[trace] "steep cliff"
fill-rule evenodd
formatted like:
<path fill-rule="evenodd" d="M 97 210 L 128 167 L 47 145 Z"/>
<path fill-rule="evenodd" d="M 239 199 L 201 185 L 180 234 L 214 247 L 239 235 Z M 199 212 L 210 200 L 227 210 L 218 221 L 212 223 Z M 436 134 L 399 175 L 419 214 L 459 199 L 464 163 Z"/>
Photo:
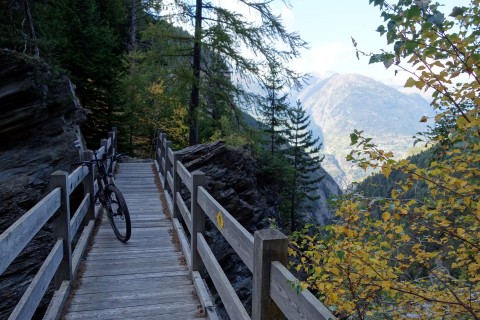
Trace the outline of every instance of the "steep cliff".
<path fill-rule="evenodd" d="M 206 176 L 206 188 L 213 197 L 223 206 L 251 233 L 260 229 L 268 228 L 273 217 L 278 219 L 277 210 L 280 200 L 277 190 L 278 186 L 273 185 L 273 179 L 263 176 L 258 163 L 247 148 L 241 147 L 236 148 L 230 147 L 219 141 L 214 143 L 194 146 L 179 151 L 182 155 L 182 161 L 189 171 L 201 170 Z M 247 310 L 251 310 L 252 278 L 250 272 L 217 230 L 211 223 L 207 223 L 207 238 L 212 250 Z M 326 197 L 334 191 L 340 192 L 339 187 L 328 175 L 321 184 L 318 193 L 324 202 L 317 203 L 319 209 L 324 217 L 330 217 L 326 203 Z M 189 200 L 189 194 L 186 188 L 183 192 L 185 200 Z M 221 314 L 225 317 L 225 311 L 220 307 Z M 216 302 L 220 302 L 219 296 L 215 296 Z"/>
<path fill-rule="evenodd" d="M 266 183 L 259 174 L 259 168 L 257 163 L 246 148 L 232 148 L 219 141 L 211 144 L 204 144 L 191 147 L 181 150 L 183 163 L 189 171 L 199 170 L 205 173 L 206 179 L 206 188 L 213 197 L 223 206 L 251 233 L 269 226 L 269 219 L 277 218 L 275 210 L 280 200 L 273 185 Z M 212 224 L 207 222 L 207 238 L 212 250 L 247 310 L 251 310 L 252 278 L 251 273 L 222 236 Z M 219 306 L 219 311 L 222 318 L 228 319 L 217 294 L 213 296 Z M 188 197 L 188 192 L 182 192 Z"/>
<path fill-rule="evenodd" d="M 71 170 L 70 164 L 78 160 L 78 152 L 73 143 L 81 136 L 77 125 L 85 119 L 85 112 L 80 106 L 74 92 L 74 87 L 68 78 L 53 71 L 43 62 L 9 50 L 0 50 L 0 227 L 0 234 L 42 198 L 49 180 L 49 175 L 56 170 Z M 16 304 L 40 266 L 40 262 L 45 258 L 51 241 L 48 230 L 42 230 L 31 243 L 0 278 L 0 319 L 6 319 L 12 307 Z"/>

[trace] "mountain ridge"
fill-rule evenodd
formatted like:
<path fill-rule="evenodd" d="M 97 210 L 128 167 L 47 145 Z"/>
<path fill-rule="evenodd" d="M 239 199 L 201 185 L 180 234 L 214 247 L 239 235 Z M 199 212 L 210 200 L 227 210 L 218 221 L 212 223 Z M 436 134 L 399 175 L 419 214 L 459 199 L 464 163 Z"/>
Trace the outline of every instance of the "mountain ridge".
<path fill-rule="evenodd" d="M 326 156 L 323 166 L 344 189 L 354 181 L 362 180 L 366 175 L 360 168 L 352 167 L 352 164 L 346 162 L 345 157 L 351 151 L 349 134 L 355 129 L 364 131 L 365 136 L 373 138 L 373 142 L 385 149 L 393 151 L 397 157 L 403 157 L 413 146 L 413 135 L 426 129 L 426 125 L 420 122 L 421 117 L 431 112 L 428 102 L 419 95 L 411 95 L 403 93 L 394 88 L 375 80 L 362 75 L 350 73 L 351 74 L 336 74 L 324 79 L 317 79 L 299 93 L 297 97 L 310 115 L 312 122 L 311 130 L 323 140 L 323 151 Z"/>

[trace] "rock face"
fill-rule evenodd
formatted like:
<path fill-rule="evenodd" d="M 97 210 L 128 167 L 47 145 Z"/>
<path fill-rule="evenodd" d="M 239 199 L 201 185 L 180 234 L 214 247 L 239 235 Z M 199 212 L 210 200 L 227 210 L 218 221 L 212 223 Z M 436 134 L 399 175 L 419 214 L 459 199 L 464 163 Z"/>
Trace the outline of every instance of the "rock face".
<path fill-rule="evenodd" d="M 276 186 L 271 178 L 263 175 L 259 169 L 259 165 L 246 148 L 234 148 L 226 146 L 223 142 L 214 142 L 216 143 L 193 146 L 179 151 L 182 155 L 182 161 L 189 171 L 201 170 L 206 176 L 206 190 L 252 234 L 257 230 L 268 228 L 272 218 L 278 219 L 276 211 L 280 201 Z M 207 238 L 212 250 L 247 310 L 251 312 L 252 277 L 250 272 L 212 223 L 207 223 Z M 319 175 L 327 174 L 320 184 L 318 192 L 322 199 L 316 204 L 325 218 L 330 216 L 326 205 L 326 199 L 331 192 L 341 193 L 340 189 L 329 175 L 322 171 Z M 182 192 L 186 201 L 189 196 L 186 187 Z M 225 310 L 220 307 L 219 309 L 223 317 L 227 319 Z M 220 303 L 219 297 L 215 296 L 216 302 Z M 325 201 L 322 205 L 321 201 Z"/>
<path fill-rule="evenodd" d="M 327 79 L 318 80 L 303 90 L 298 97 L 311 117 L 315 133 L 323 138 L 324 153 L 326 157 L 322 165 L 344 189 L 352 182 L 359 180 L 366 176 L 365 172 L 345 160 L 346 155 L 351 151 L 349 134 L 355 129 L 364 131 L 365 136 L 374 138 L 372 142 L 393 152 L 397 157 L 404 157 L 413 146 L 412 136 L 418 132 L 426 130 L 426 124 L 419 122 L 422 116 L 431 113 L 429 103 L 419 95 L 409 95 L 369 78 L 355 74 L 336 74 Z"/>
<path fill-rule="evenodd" d="M 342 191 L 337 183 L 327 171 L 323 167 L 323 161 L 322 166 L 317 172 L 311 173 L 317 177 L 323 177 L 321 181 L 316 185 L 316 189 L 312 192 L 312 196 L 318 197 L 318 199 L 313 201 L 312 202 L 313 211 L 314 217 L 318 224 L 323 225 L 330 223 L 333 216 L 333 211 L 329 208 L 328 201 L 331 196 L 341 195 Z"/>
<path fill-rule="evenodd" d="M 258 165 L 247 149 L 227 147 L 222 141 L 211 144 L 198 145 L 181 150 L 183 157 L 182 161 L 189 171 L 201 170 L 206 176 L 206 188 L 213 197 L 223 206 L 251 233 L 257 230 L 267 228 L 269 224 L 269 219 L 277 217 L 274 209 L 278 206 L 280 200 L 273 185 L 269 185 L 263 177 L 259 174 Z M 252 277 L 250 272 L 223 237 L 211 223 L 207 223 L 207 239 L 216 257 L 243 303 L 249 312 L 251 311 Z M 222 318 L 228 319 L 226 312 L 220 305 L 219 310 Z M 219 296 L 215 295 L 216 304 L 220 303 Z"/>
<path fill-rule="evenodd" d="M 256 160 L 250 154 L 249 150 L 243 147 L 237 148 L 226 146 L 224 142 L 218 141 L 211 144 L 203 144 L 186 148 L 180 151 L 182 155 L 182 161 L 189 171 L 200 170 L 206 174 L 206 189 L 243 225 L 251 231 L 266 228 L 266 219 L 275 217 L 275 209 L 278 205 L 279 199 L 272 186 L 261 177 Z"/>
<path fill-rule="evenodd" d="M 81 108 L 75 95 L 73 86 L 68 78 L 55 73 L 42 62 L 9 50 L 0 50 L 0 227 L 0 233 L 2 232 L 40 200 L 46 193 L 50 174 L 57 170 L 71 171 L 70 164 L 78 160 L 78 152 L 73 143 L 81 136 L 77 125 L 85 119 L 85 111 Z M 46 256 L 51 245 L 50 232 L 43 229 L 0 278 L 0 319 L 7 318 Z"/>

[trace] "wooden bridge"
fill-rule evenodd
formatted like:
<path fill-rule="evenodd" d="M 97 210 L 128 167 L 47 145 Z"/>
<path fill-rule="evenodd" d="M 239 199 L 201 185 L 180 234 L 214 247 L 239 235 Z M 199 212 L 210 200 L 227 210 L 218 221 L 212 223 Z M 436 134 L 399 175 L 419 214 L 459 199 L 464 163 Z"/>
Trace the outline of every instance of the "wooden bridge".
<path fill-rule="evenodd" d="M 0 274 L 2 274 L 41 228 L 49 221 L 53 227 L 53 248 L 8 319 L 31 319 L 49 286 L 54 286 L 55 292 L 42 319 L 219 319 L 203 277 L 208 273 L 231 319 L 336 319 L 307 289 L 297 294 L 292 285 L 298 280 L 284 267 L 287 261 L 287 237 L 275 229 L 261 230 L 252 235 L 237 222 L 204 188 L 204 174 L 198 171 L 190 172 L 182 165 L 180 153 L 173 152 L 165 134 L 159 132 L 156 154 L 154 162 L 118 164 L 115 180 L 126 199 L 132 220 L 132 236 L 126 245 L 118 241 L 100 207 L 95 205 L 94 197 L 97 191 L 93 170 L 83 166 L 70 173 L 56 172 L 51 175 L 50 184 L 51 192 L 0 236 Z M 206 218 L 211 220 L 252 273 L 253 280 L 252 315 L 248 314 L 213 254 L 204 236 Z M 116 131 L 112 130 L 96 152 L 111 154 L 116 151 Z M 70 195 L 79 188 L 83 189 L 84 198 L 74 211 L 71 207 Z M 191 207 L 187 207 L 179 192 L 183 185 L 190 191 Z M 91 150 L 80 154 L 85 161 L 93 156 Z"/>

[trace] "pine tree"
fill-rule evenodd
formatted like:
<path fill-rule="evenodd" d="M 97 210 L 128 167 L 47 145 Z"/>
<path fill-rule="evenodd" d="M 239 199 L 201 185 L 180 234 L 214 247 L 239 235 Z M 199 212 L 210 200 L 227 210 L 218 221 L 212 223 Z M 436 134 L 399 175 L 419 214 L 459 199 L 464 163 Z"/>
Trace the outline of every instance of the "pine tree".
<path fill-rule="evenodd" d="M 288 94 L 284 92 L 285 88 L 285 84 L 279 76 L 279 70 L 281 66 L 277 63 L 273 62 L 269 66 L 269 72 L 263 84 L 263 87 L 266 92 L 266 95 L 260 105 L 259 112 L 262 118 L 262 123 L 266 126 L 263 130 L 266 136 L 266 140 L 271 157 L 279 156 L 279 154 L 284 147 L 286 142 L 285 136 L 288 122 L 288 113 L 289 105 L 287 100 L 288 98 Z"/>
<path fill-rule="evenodd" d="M 230 10 L 226 7 L 209 2 L 205 3 L 201 0 L 196 0 L 195 5 L 191 5 L 189 1 L 175 1 L 180 10 L 179 15 L 184 23 L 186 16 L 194 22 L 194 37 L 190 40 L 192 45 L 192 61 L 188 61 L 191 68 L 189 110 L 190 124 L 190 144 L 198 144 L 198 115 L 203 103 L 202 97 L 206 88 L 203 83 L 210 73 L 204 56 L 214 51 L 235 74 L 234 103 L 227 103 L 229 107 L 237 109 L 240 103 L 252 105 L 257 96 L 245 89 L 243 85 L 253 82 L 260 82 L 264 80 L 261 66 L 276 63 L 285 66 L 291 59 L 299 56 L 299 49 L 305 47 L 306 43 L 295 33 L 288 33 L 278 17 L 274 15 L 270 6 L 270 1 L 264 2 L 251 2 L 238 0 L 237 4 L 247 9 L 252 15 L 258 18 L 245 17 L 242 13 Z M 303 76 L 286 67 L 278 69 L 277 77 L 290 87 L 300 88 Z M 244 50 L 249 50 L 256 55 L 256 59 L 247 58 Z M 282 50 L 275 49 L 278 42 L 282 43 Z"/>
<path fill-rule="evenodd" d="M 303 109 L 299 100 L 295 108 L 290 108 L 288 112 L 289 118 L 287 134 L 289 147 L 287 151 L 287 158 L 292 167 L 290 181 L 290 185 L 285 189 L 288 203 L 286 206 L 290 222 L 290 230 L 293 232 L 296 228 L 297 222 L 307 210 L 311 210 L 310 202 L 318 199 L 318 196 L 312 195 L 318 184 L 323 178 L 323 176 L 319 177 L 315 173 L 320 169 L 323 158 L 319 154 L 321 147 L 321 143 L 319 143 L 319 137 L 314 138 L 311 130 L 307 130 L 310 123 L 309 117 Z"/>
<path fill-rule="evenodd" d="M 55 66 L 65 70 L 76 87 L 77 94 L 83 107 L 91 111 L 86 124 L 81 128 L 88 142 L 96 143 L 115 124 L 113 118 L 116 101 L 113 88 L 117 80 L 117 71 L 121 66 L 121 57 L 125 50 L 127 12 L 124 0 L 101 1 L 97 0 L 51 0 L 35 2 L 33 13 L 38 28 L 40 44 L 40 50 L 43 54 L 43 58 L 51 61 Z"/>

